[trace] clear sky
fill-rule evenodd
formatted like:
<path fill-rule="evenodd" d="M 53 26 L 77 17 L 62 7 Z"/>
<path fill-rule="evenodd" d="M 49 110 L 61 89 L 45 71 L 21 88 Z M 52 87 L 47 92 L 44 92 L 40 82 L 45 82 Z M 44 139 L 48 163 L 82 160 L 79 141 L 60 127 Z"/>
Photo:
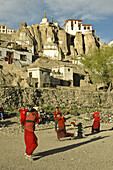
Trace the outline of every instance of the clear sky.
<path fill-rule="evenodd" d="M 20 25 L 20 21 L 28 23 L 26 24 L 30 26 L 33 24 L 39 24 L 44 16 L 44 11 L 46 11 L 46 16 L 50 22 L 51 20 L 51 16 L 53 16 L 53 22 L 59 21 L 58 22 L 59 24 L 62 28 L 65 21 L 65 20 L 70 19 L 81 19 L 83 20 L 83 24 L 92 24 L 94 30 L 96 27 L 96 35 L 99 36 L 102 42 L 108 43 L 113 40 L 113 0 L 0 0 L 0 24 L 5 24 L 8 28 L 12 28 L 16 30 L 17 32 L 17 29 Z"/>

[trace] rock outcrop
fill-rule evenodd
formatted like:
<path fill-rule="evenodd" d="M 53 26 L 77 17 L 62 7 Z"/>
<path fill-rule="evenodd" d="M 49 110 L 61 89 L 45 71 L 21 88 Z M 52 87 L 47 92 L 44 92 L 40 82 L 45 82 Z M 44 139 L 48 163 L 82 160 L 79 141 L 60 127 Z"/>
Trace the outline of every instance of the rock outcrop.
<path fill-rule="evenodd" d="M 89 51 L 89 49 L 96 48 L 96 47 L 99 48 L 100 44 L 100 39 L 93 35 L 93 31 L 92 33 L 88 31 L 85 32 L 84 35 L 82 33 L 78 32 L 77 32 L 76 36 L 71 36 L 70 34 L 66 33 L 64 29 L 61 28 L 57 22 L 55 23 L 53 23 L 53 18 L 51 22 L 50 21 L 49 23 L 47 18 L 43 18 L 41 23 L 35 25 L 29 26 L 28 27 L 26 23 L 21 23 L 20 26 L 15 34 L 10 35 L 4 34 L 5 35 L 0 34 L 0 40 L 3 40 L 4 38 L 4 43 L 2 41 L 2 44 L 7 44 L 9 42 L 13 42 L 13 43 L 21 45 L 21 47 L 20 49 L 28 50 L 28 51 L 33 53 L 34 54 L 45 55 L 46 55 L 44 52 L 44 47 L 46 43 L 47 45 L 48 40 L 52 40 L 50 41 L 55 45 L 48 45 L 48 52 L 47 57 L 50 58 L 48 57 L 58 60 L 65 60 L 68 55 L 68 59 L 74 58 L 75 56 L 79 55 L 87 54 Z M 55 53 L 52 57 L 51 55 L 51 50 L 55 51 L 53 46 L 57 46 L 58 55 L 56 57 L 56 51 Z M 49 53 L 50 55 L 50 56 L 48 55 Z M 15 48 L 16 49 L 17 45 Z"/>
<path fill-rule="evenodd" d="M 78 55 L 82 55 L 84 52 L 83 48 L 84 50 L 84 42 L 83 44 L 84 41 L 83 36 L 81 32 L 78 32 L 76 35 L 75 39 L 74 40 L 74 44 L 76 51 Z"/>

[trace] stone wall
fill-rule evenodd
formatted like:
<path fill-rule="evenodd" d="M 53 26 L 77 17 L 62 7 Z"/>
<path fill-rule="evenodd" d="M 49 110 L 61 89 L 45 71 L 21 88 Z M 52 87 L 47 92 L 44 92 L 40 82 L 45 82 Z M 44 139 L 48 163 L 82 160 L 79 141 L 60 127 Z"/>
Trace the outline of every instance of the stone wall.
<path fill-rule="evenodd" d="M 98 107 L 103 108 L 109 108 L 113 107 L 113 93 L 109 92 L 110 93 L 100 92 L 93 92 L 74 89 L 68 88 L 58 89 L 50 88 L 46 89 L 46 88 L 43 89 L 27 88 L 22 89 L 24 88 L 8 87 L 10 88 L 0 88 L 0 104 L 4 104 L 4 107 L 11 107 L 12 109 L 16 109 L 22 105 L 34 105 L 34 103 L 39 103 L 40 106 L 49 106 L 54 107 L 57 105 L 61 107 L 69 108 L 71 105 L 73 108 L 77 108 L 80 111 L 84 109 L 90 108 L 94 108 Z"/>

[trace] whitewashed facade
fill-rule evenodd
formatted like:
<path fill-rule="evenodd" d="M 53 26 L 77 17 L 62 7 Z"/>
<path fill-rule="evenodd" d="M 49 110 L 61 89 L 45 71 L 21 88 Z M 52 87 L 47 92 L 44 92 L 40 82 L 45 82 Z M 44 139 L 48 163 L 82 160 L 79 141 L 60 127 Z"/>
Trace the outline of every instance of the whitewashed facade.
<path fill-rule="evenodd" d="M 32 63 L 32 53 L 31 53 L 24 51 L 18 51 L 13 49 L 3 48 L 5 47 L 0 47 L 0 60 L 4 60 L 10 62 L 8 63 L 12 64 L 18 61 L 20 64 L 24 65 L 25 64 L 26 65 Z"/>
<path fill-rule="evenodd" d="M 7 32 L 7 34 L 14 34 L 15 32 L 15 30 L 13 29 L 9 29 L 8 27 Z"/>
<path fill-rule="evenodd" d="M 66 65 L 62 66 L 54 67 L 52 69 L 52 74 L 55 78 L 55 75 L 62 75 L 62 79 L 65 80 L 69 81 L 73 81 L 73 68 L 69 66 L 64 66 Z"/>
<path fill-rule="evenodd" d="M 6 25 L 0 25 L 0 33 L 2 33 L 6 34 Z"/>
<path fill-rule="evenodd" d="M 46 68 L 37 67 L 35 68 L 30 68 L 26 71 L 28 71 L 27 76 L 32 83 L 32 85 L 35 87 L 39 87 L 37 88 L 43 87 L 47 84 L 50 84 L 50 74 L 51 70 Z"/>
<path fill-rule="evenodd" d="M 69 34 L 75 36 L 77 32 L 81 32 L 83 35 L 85 31 L 91 31 L 92 33 L 92 25 L 91 24 L 89 25 L 82 24 L 82 20 L 72 19 L 68 19 L 70 20 L 66 20 L 64 25 L 63 26 L 64 30 Z"/>

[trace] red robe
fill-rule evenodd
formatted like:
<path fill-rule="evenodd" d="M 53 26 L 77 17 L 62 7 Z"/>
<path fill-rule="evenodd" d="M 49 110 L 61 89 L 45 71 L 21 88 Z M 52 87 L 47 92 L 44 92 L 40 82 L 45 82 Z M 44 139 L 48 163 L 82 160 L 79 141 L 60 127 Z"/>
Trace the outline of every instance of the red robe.
<path fill-rule="evenodd" d="M 36 147 L 38 146 L 37 138 L 35 134 L 34 133 L 35 122 L 37 121 L 36 115 L 33 115 L 31 112 L 26 118 L 25 131 L 24 136 L 26 148 L 26 153 L 27 155 L 31 155 Z"/>
<path fill-rule="evenodd" d="M 20 117 L 21 125 L 25 125 L 26 113 L 26 111 L 24 110 L 19 110 L 20 114 Z"/>
<path fill-rule="evenodd" d="M 62 114 L 61 113 L 58 109 L 58 111 L 55 111 L 53 115 L 54 117 L 55 120 L 56 118 L 56 114 L 58 113 Z"/>
<path fill-rule="evenodd" d="M 94 121 L 92 126 L 94 130 L 99 130 L 100 126 L 100 116 L 99 112 L 95 112 L 92 116 L 94 117 Z"/>
<path fill-rule="evenodd" d="M 63 116 L 57 117 L 56 115 L 56 118 L 58 122 L 59 128 L 56 132 L 57 132 L 57 135 L 58 139 L 65 137 L 73 137 L 74 135 L 74 133 L 67 133 L 66 130 L 65 126 L 65 122 L 64 118 L 61 117 Z"/>

